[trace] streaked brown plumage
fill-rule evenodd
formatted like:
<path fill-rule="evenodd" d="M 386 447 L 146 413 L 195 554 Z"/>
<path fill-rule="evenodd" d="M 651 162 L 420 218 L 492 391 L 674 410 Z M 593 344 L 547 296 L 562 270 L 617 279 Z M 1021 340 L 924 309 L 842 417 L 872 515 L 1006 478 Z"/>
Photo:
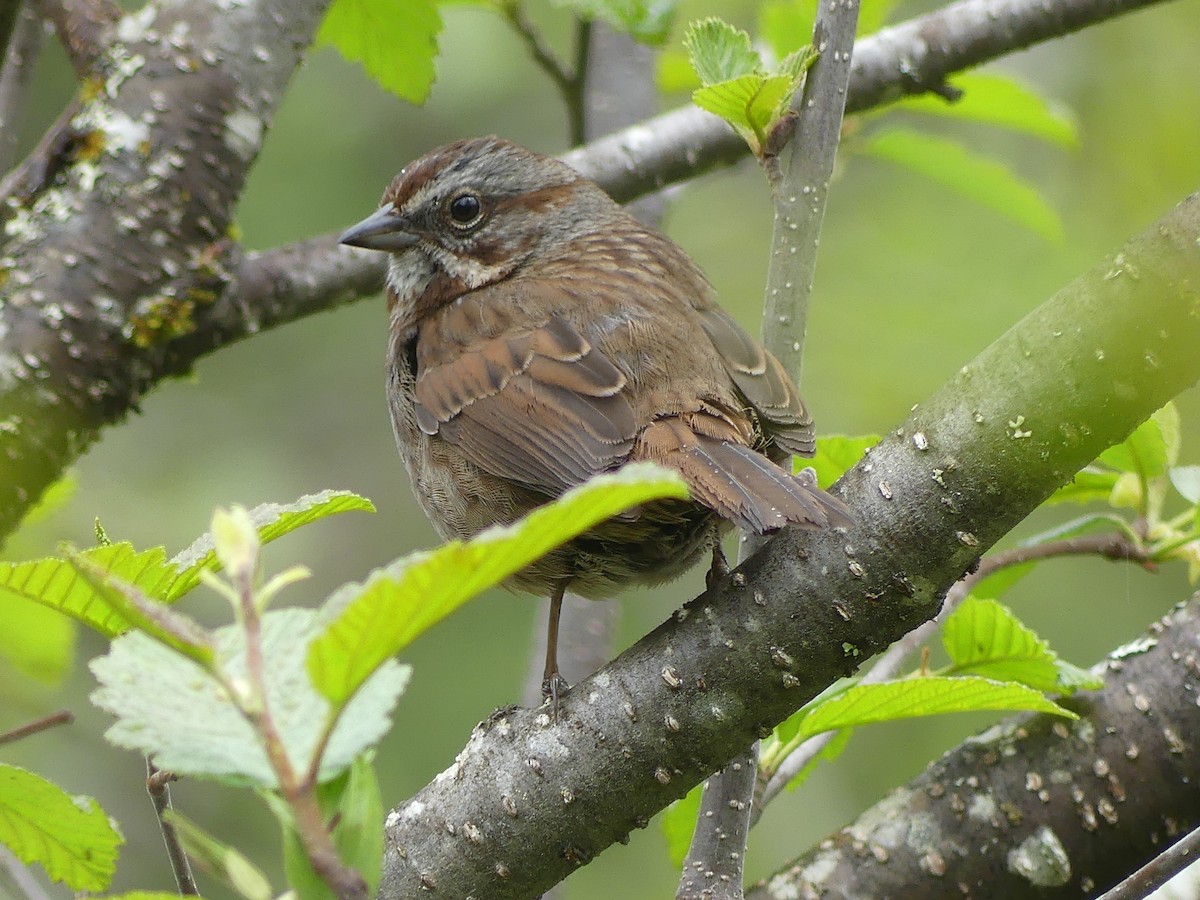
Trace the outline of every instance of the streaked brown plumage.
<path fill-rule="evenodd" d="M 447 538 L 464 538 L 496 523 L 508 523 L 596 473 L 612 470 L 631 460 L 652 460 L 679 470 L 691 489 L 692 501 L 660 501 L 604 523 L 514 576 L 513 585 L 560 599 L 564 589 L 600 598 L 631 582 L 664 582 L 692 566 L 722 530 L 734 525 L 761 534 L 790 525 L 808 529 L 849 522 L 843 504 L 775 464 L 791 454 L 812 455 L 813 425 L 791 380 L 776 359 L 716 304 L 714 291 L 688 255 L 666 236 L 639 223 L 593 183 L 565 165 L 494 137 L 461 141 L 431 151 L 399 174 L 384 194 L 380 210 L 341 236 L 344 243 L 390 252 L 387 286 L 389 302 L 388 393 L 396 439 L 419 501 L 439 532 Z M 558 678 L 551 642 L 546 678 Z"/>

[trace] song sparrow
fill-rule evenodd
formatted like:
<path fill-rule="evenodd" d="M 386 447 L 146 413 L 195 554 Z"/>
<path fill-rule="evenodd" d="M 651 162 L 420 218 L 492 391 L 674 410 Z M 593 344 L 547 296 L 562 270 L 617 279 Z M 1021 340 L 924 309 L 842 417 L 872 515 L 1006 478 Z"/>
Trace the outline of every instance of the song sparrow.
<path fill-rule="evenodd" d="M 844 504 L 776 464 L 792 454 L 813 454 L 812 422 L 782 365 L 717 305 L 713 289 L 689 256 L 668 237 L 639 223 L 592 181 L 560 162 L 494 137 L 465 140 L 433 150 L 402 171 L 385 190 L 379 210 L 340 236 L 344 244 L 389 252 L 387 387 L 395 436 L 418 499 L 439 532 L 446 538 L 466 538 L 493 524 L 510 522 L 596 473 L 614 470 L 630 460 L 652 460 L 681 472 L 693 499 L 654 502 L 596 527 L 514 576 L 513 585 L 552 596 L 544 690 L 557 701 L 556 635 L 561 599 L 567 587 L 585 596 L 604 597 L 625 584 L 665 582 L 690 568 L 731 524 L 762 535 L 789 525 L 810 528 L 849 523 Z"/>

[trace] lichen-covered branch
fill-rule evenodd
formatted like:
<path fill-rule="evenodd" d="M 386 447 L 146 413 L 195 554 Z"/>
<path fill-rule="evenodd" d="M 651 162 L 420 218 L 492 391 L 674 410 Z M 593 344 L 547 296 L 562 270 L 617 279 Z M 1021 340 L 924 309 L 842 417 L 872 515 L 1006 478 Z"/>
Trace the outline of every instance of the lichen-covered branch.
<path fill-rule="evenodd" d="M 830 684 L 937 612 L 942 595 L 983 553 L 1070 477 L 1170 398 L 1200 378 L 1200 293 L 1200 195 L 1195 195 L 1026 317 L 917 408 L 840 481 L 836 489 L 856 515 L 851 529 L 781 534 L 733 573 L 566 696 L 556 724 L 537 710 L 508 710 L 480 725 L 451 768 L 390 814 L 382 897 L 421 897 L 429 885 L 449 896 L 485 896 L 498 900 L 535 895 L 625 836 Z"/>
<path fill-rule="evenodd" d="M 1112 654 L 1105 666 L 1105 688 L 1059 701 L 1081 717 L 1074 722 L 1046 715 L 1017 716 L 957 747 L 913 780 L 746 894 L 752 900 L 817 896 L 824 898 L 887 897 L 897 900 L 975 900 L 1089 896 L 1104 890 L 1200 822 L 1200 749 L 1186 736 L 1200 733 L 1200 710 L 1195 701 L 1200 689 L 1200 599 L 1199 595 L 1155 624 L 1146 635 Z"/>
<path fill-rule="evenodd" d="M 135 410 L 142 393 L 166 375 L 185 370 L 194 358 L 179 337 L 204 330 L 213 335 L 250 331 L 256 316 L 243 307 L 215 304 L 240 261 L 225 235 L 232 211 L 282 92 L 322 14 L 328 0 L 270 0 L 249 4 L 195 1 L 149 4 L 110 29 L 110 42 L 94 65 L 97 87 L 75 110 L 60 141 L 41 148 L 54 178 L 42 178 L 29 195 L 10 198 L 0 270 L 5 289 L 0 306 L 0 458 L 5 459 L 5 476 L 0 483 L 0 535 L 10 532 L 28 505 L 95 437 L 99 428 Z"/>

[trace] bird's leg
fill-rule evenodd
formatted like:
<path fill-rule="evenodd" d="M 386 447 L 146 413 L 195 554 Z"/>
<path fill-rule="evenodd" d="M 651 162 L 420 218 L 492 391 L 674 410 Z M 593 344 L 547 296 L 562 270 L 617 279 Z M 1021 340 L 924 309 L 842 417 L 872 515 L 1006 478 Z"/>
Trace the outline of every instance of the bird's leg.
<path fill-rule="evenodd" d="M 559 672 L 557 657 L 557 645 L 563 596 L 567 586 L 567 580 L 562 580 L 555 585 L 551 592 L 546 647 L 546 658 L 542 690 L 543 698 L 551 700 L 552 719 L 557 722 L 559 698 L 559 693 L 569 687 Z"/>
<path fill-rule="evenodd" d="M 712 530 L 712 560 L 710 568 L 706 575 L 706 589 L 711 590 L 729 573 L 730 569 L 721 544 L 720 533 L 718 528 L 714 526 Z"/>

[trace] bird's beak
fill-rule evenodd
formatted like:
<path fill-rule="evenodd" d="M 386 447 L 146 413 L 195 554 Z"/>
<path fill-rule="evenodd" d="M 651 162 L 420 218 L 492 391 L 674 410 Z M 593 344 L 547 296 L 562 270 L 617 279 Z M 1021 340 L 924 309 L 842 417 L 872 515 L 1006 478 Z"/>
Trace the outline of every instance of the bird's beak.
<path fill-rule="evenodd" d="M 393 206 L 389 204 L 381 208 L 365 219 L 345 231 L 339 238 L 339 243 L 371 250 L 388 251 L 398 251 L 415 245 L 419 238 L 407 230 L 409 224 L 406 219 L 398 214 Z"/>

